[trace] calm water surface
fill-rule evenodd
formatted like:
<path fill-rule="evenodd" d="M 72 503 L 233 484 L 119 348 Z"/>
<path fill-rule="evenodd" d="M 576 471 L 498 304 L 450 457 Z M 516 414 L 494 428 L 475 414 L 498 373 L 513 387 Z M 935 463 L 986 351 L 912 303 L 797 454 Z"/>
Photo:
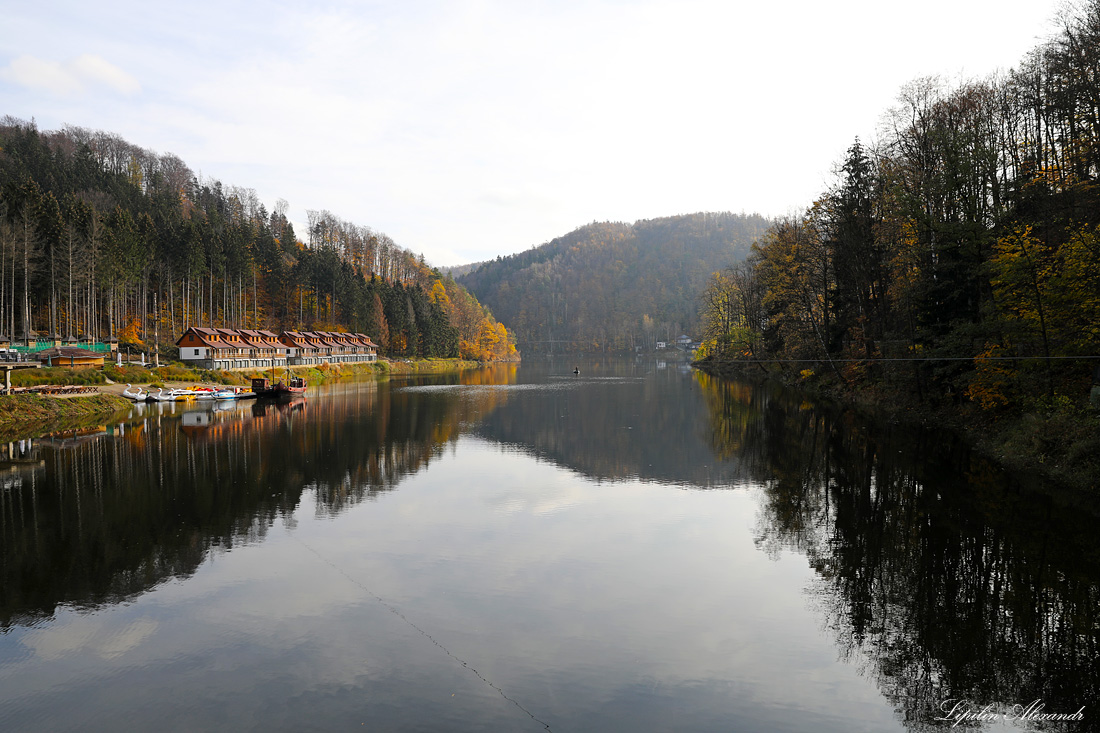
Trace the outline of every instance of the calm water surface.
<path fill-rule="evenodd" d="M 51 730 L 738 731 L 878 731 L 947 729 L 945 700 L 994 711 L 984 728 L 1011 727 L 1012 707 L 1041 699 L 1045 713 L 1083 713 L 1084 719 L 1047 729 L 1093 730 L 1100 719 L 1100 553 L 1095 542 L 1096 508 L 996 471 L 948 436 L 877 424 L 768 389 L 708 378 L 675 365 L 606 361 L 580 364 L 529 363 L 432 378 L 337 383 L 292 403 L 138 406 L 123 422 L 5 446 L 0 477 L 0 730 Z"/>

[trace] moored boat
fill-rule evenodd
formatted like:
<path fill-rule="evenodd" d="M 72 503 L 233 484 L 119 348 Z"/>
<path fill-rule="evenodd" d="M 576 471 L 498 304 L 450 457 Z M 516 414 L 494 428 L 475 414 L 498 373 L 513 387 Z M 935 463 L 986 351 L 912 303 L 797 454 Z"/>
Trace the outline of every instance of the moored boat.
<path fill-rule="evenodd" d="M 127 383 L 126 387 L 122 392 L 123 396 L 136 402 L 143 402 L 146 398 L 146 394 L 142 392 L 142 388 L 139 386 L 136 391 L 132 391 L 132 384 Z"/>
<path fill-rule="evenodd" d="M 307 382 L 303 378 L 292 375 L 288 375 L 287 379 L 273 382 L 266 378 L 253 378 L 252 383 L 252 390 L 257 398 L 274 398 L 304 396 L 307 388 Z"/>

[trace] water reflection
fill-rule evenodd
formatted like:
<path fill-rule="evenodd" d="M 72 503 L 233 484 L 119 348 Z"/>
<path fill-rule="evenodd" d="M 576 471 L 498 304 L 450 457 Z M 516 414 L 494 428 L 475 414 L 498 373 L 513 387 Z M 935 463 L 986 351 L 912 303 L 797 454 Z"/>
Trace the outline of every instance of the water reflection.
<path fill-rule="evenodd" d="M 139 405 L 124 422 L 4 445 L 0 467 L 0 629 L 49 617 L 60 603 L 84 608 L 122 601 L 170 579 L 191 575 L 208 555 L 263 538 L 277 518 L 289 522 L 306 489 L 315 497 L 317 515 L 330 515 L 396 486 L 404 477 L 427 466 L 475 415 L 487 414 L 507 398 L 502 394 L 472 393 L 461 399 L 407 395 L 368 381 L 337 384 L 309 397 L 289 402 L 222 403 L 200 406 L 165 403 Z"/>
<path fill-rule="evenodd" d="M 937 705 L 949 699 L 998 704 L 1000 711 L 1041 699 L 1049 712 L 1075 713 L 1081 706 L 1094 718 L 1100 689 L 1100 554 L 1095 543 L 1096 507 L 1020 484 L 945 435 L 891 425 L 872 426 L 848 412 L 816 408 L 782 392 L 698 375 L 712 424 L 713 445 L 718 454 L 740 454 L 763 485 L 764 496 L 756 531 L 758 547 L 771 554 L 788 547 L 806 555 L 818 575 L 813 597 L 843 655 L 866 670 L 912 730 L 944 727 Z"/>
<path fill-rule="evenodd" d="M 326 386 L 303 401 L 200 405 L 138 405 L 128 419 L 0 446 L 0 624 L 15 653 L 42 657 L 10 666 L 5 685 L 20 681 L 36 715 L 78 689 L 91 705 L 108 689 L 121 696 L 137 688 L 150 703 L 143 720 L 163 719 L 162 704 L 205 722 L 227 709 L 248 720 L 283 722 L 354 721 L 364 707 L 397 729 L 413 708 L 452 716 L 435 729 L 490 729 L 500 695 L 454 659 L 477 661 L 481 674 L 567 729 L 711 729 L 806 730 L 882 729 L 891 712 L 853 667 L 871 679 L 910 729 L 941 728 L 935 705 L 951 697 L 1008 705 L 1042 699 L 1052 712 L 1096 709 L 1099 554 L 1091 540 L 1096 508 L 1016 483 L 944 436 L 873 423 L 772 390 L 628 362 L 582 363 L 578 378 L 569 362 Z M 69 650 L 64 635 L 102 628 L 95 656 L 45 655 L 39 643 Z M 194 653 L 192 676 L 180 684 L 176 657 Z M 268 541 L 198 570 L 205 561 L 265 537 Z M 147 662 L 104 662 L 143 646 Z M 752 487 L 743 491 L 668 491 L 664 485 L 697 488 Z M 187 583 L 137 598 L 165 581 L 194 575 Z M 39 674 L 69 674 L 67 685 L 36 683 Z M 401 493 L 348 512 L 406 481 Z M 94 614 L 69 613 L 60 606 L 88 609 L 119 603 Z M 274 699 L 287 709 L 255 719 Z M 805 610 L 801 593 L 808 582 L 814 612 Z M 211 693 L 208 672 L 224 671 Z M 834 646 L 851 665 L 836 664 Z"/>
<path fill-rule="evenodd" d="M 694 487 L 726 487 L 744 483 L 749 477 L 737 452 L 714 452 L 707 442 L 710 429 L 698 386 L 678 369 L 655 369 L 651 363 L 620 360 L 582 362 L 579 376 L 572 375 L 573 361 L 525 366 L 521 387 L 529 387 L 531 393 L 486 417 L 474 430 L 482 437 L 602 481 L 637 480 Z"/>

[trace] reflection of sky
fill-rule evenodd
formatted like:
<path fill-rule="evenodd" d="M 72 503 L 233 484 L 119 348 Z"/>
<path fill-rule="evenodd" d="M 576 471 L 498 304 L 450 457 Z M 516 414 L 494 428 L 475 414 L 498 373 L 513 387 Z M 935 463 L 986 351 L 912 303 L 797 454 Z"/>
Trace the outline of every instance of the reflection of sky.
<path fill-rule="evenodd" d="M 539 730 L 543 727 L 481 679 L 478 674 L 554 730 L 886 730 L 898 727 L 887 704 L 855 668 L 836 661 L 837 650 L 804 596 L 814 576 L 802 556 L 783 552 L 774 561 L 754 547 L 755 490 L 693 491 L 631 481 L 600 483 L 481 439 L 462 438 L 452 450 L 392 491 L 331 518 L 313 516 L 311 500 L 302 501 L 292 530 L 277 524 L 263 542 L 213 554 L 188 580 L 169 582 L 127 604 L 86 612 L 60 610 L 52 620 L 0 636 L 0 729 L 109 728 L 329 729 L 366 723 L 382 729 Z"/>

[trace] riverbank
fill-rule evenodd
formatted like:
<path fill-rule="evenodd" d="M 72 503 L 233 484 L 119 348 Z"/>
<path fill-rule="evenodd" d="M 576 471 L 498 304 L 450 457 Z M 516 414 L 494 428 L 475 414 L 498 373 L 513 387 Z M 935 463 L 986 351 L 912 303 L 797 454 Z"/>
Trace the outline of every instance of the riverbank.
<path fill-rule="evenodd" d="M 390 373 L 400 374 L 415 373 L 444 373 L 454 371 L 460 371 L 486 365 L 481 362 L 457 359 L 442 359 L 431 358 L 427 359 L 401 360 L 385 360 L 386 368 Z"/>
<path fill-rule="evenodd" d="M 1084 397 L 1075 402 L 1065 397 L 1046 399 L 1037 396 L 1029 405 L 1014 412 L 982 410 L 977 404 L 941 405 L 921 404 L 912 397 L 876 384 L 865 384 L 855 388 L 843 385 L 822 375 L 794 376 L 778 371 L 751 370 L 736 362 L 704 360 L 692 363 L 694 367 L 714 376 L 760 381 L 773 380 L 817 398 L 842 402 L 875 419 L 902 421 L 927 427 L 946 427 L 958 433 L 978 452 L 1010 470 L 1037 475 L 1073 490 L 1094 493 L 1100 492 L 1100 412 L 1091 408 Z"/>
<path fill-rule="evenodd" d="M 133 365 L 108 365 L 102 370 L 55 368 L 29 370 L 13 375 L 13 386 L 22 387 L 45 384 L 97 385 L 101 391 L 120 394 L 125 384 L 170 388 L 204 384 L 244 386 L 250 384 L 252 377 L 272 377 L 272 372 L 259 369 L 246 371 L 226 371 L 196 370 L 176 363 L 158 367 Z M 382 377 L 392 373 L 440 373 L 463 370 L 482 366 L 480 362 L 457 359 L 433 359 L 380 359 L 374 362 L 366 362 L 290 367 L 292 373 L 314 384 L 354 375 L 370 374 Z M 285 367 L 276 370 L 276 379 L 286 373 Z"/>
<path fill-rule="evenodd" d="M 128 365 L 121 367 L 112 365 L 103 371 L 59 368 L 29 370 L 35 372 L 22 377 L 20 386 L 39 384 L 72 384 L 95 385 L 100 394 L 66 396 L 0 395 L 0 440 L 11 440 L 57 430 L 83 426 L 110 417 L 132 405 L 122 394 L 128 384 L 148 390 L 186 388 L 197 384 L 247 386 L 253 377 L 270 377 L 271 373 L 260 370 L 240 372 L 191 370 L 176 364 L 153 368 Z M 479 362 L 455 359 L 428 359 L 396 360 L 380 359 L 375 362 L 332 364 L 291 368 L 291 372 L 313 385 L 358 375 L 372 375 L 384 379 L 391 374 L 444 373 L 474 368 L 484 365 Z M 279 370 L 276 379 L 286 373 Z"/>
<path fill-rule="evenodd" d="M 0 396 L 0 441 L 5 442 L 60 429 L 78 427 L 106 420 L 130 407 L 130 401 L 116 394 L 100 394 L 63 397 L 42 396 L 29 394 Z"/>

